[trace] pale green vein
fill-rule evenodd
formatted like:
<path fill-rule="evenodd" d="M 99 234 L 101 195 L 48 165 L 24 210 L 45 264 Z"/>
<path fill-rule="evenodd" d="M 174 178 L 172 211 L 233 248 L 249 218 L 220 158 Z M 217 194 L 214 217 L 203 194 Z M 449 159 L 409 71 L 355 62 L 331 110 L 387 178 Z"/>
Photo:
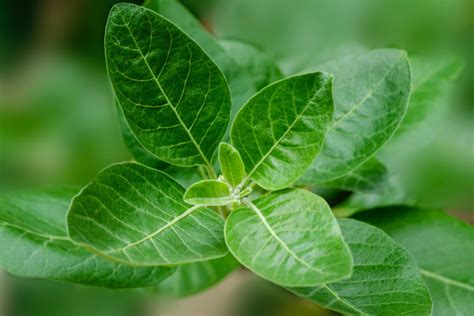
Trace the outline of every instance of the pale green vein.
<path fill-rule="evenodd" d="M 243 199 L 243 203 L 247 206 L 254 211 L 264 225 L 273 237 L 278 241 L 288 254 L 289 254 L 297 261 L 309 269 L 323 274 L 323 271 L 312 266 L 302 259 L 290 249 L 286 243 L 277 235 L 273 229 L 269 224 L 266 219 L 256 205 L 254 205 L 251 201 L 247 199 Z"/>
<path fill-rule="evenodd" d="M 456 287 L 462 288 L 469 291 L 474 292 L 474 286 L 454 280 L 432 272 L 422 269 L 420 269 L 421 274 L 425 276 L 442 282 Z"/>
<path fill-rule="evenodd" d="M 136 47 L 146 66 L 153 78 L 157 86 L 161 92 L 175 115 L 185 131 L 188 135 L 191 141 L 197 149 L 205 164 L 213 178 L 217 177 L 216 176 L 213 167 L 194 138 L 191 132 L 183 121 L 176 108 L 171 101 L 168 96 L 165 92 L 147 60 L 137 41 L 130 28 L 128 23 L 124 20 L 122 15 L 122 19 Z"/>
<path fill-rule="evenodd" d="M 159 229 L 143 238 L 135 242 L 126 245 L 126 246 L 116 249 L 105 252 L 107 254 L 123 251 L 149 240 L 158 235 L 167 229 L 172 228 L 172 226 L 186 217 L 199 208 L 203 206 L 201 205 L 197 205 L 190 208 L 163 226 Z"/>
<path fill-rule="evenodd" d="M 335 292 L 326 285 L 321 286 L 324 288 L 332 294 L 337 300 L 351 309 L 355 311 L 361 315 L 368 315 L 367 313 L 363 312 L 345 300 L 343 299 Z"/>

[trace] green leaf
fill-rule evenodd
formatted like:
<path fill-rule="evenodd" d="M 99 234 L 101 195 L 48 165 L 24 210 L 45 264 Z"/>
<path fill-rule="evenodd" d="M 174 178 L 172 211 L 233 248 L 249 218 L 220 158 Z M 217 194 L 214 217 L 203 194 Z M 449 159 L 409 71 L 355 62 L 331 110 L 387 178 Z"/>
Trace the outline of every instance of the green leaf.
<path fill-rule="evenodd" d="M 250 178 L 262 187 L 268 190 L 276 190 L 284 188 L 296 181 L 308 168 L 321 148 L 327 128 L 331 120 L 333 108 L 332 93 L 332 76 L 324 73 L 317 72 L 288 78 L 270 85 L 259 92 L 250 99 L 238 113 L 231 128 L 231 136 L 232 142 L 241 155 L 248 173 L 246 180 Z"/>
<path fill-rule="evenodd" d="M 144 5 L 172 21 L 198 43 L 202 48 L 213 60 L 223 72 L 229 84 L 232 97 L 232 101 L 231 118 L 233 118 L 241 106 L 255 93 L 256 89 L 253 79 L 247 71 L 247 70 L 240 66 L 236 60 L 226 52 L 226 51 L 218 42 L 201 24 L 191 13 L 176 0 L 147 0 Z"/>
<path fill-rule="evenodd" d="M 432 315 L 471 315 L 473 310 L 474 294 L 474 231 L 473 227 L 438 210 L 397 207 L 392 207 L 361 213 L 360 218 L 373 224 L 383 229 L 396 241 L 408 249 L 417 261 L 421 272 L 430 291 L 434 306 Z"/>
<path fill-rule="evenodd" d="M 156 287 L 158 292 L 168 296 L 180 297 L 184 297 L 199 293 L 215 285 L 240 266 L 237 260 L 231 255 L 229 254 L 222 258 L 179 266 L 174 274 L 161 283 Z"/>
<path fill-rule="evenodd" d="M 258 49 L 247 43 L 241 41 L 225 39 L 218 41 L 224 48 L 230 56 L 232 56 L 241 67 L 247 70 L 254 82 L 256 88 L 259 90 L 271 83 L 282 78 L 283 76 L 275 61 Z"/>
<path fill-rule="evenodd" d="M 446 93 L 448 83 L 455 79 L 461 71 L 462 65 L 460 61 L 454 58 L 434 58 L 412 57 L 410 59 L 413 77 L 413 80 L 408 110 L 401 124 L 394 137 L 398 136 L 410 130 L 413 130 L 415 126 L 423 121 L 430 113 L 434 112 L 435 107 Z"/>
<path fill-rule="evenodd" d="M 118 104 L 118 116 L 119 124 L 121 129 L 123 141 L 125 145 L 135 161 L 153 168 L 162 170 L 169 166 L 167 163 L 162 161 L 155 156 L 148 152 L 139 142 L 133 134 L 129 127 L 123 114 Z"/>
<path fill-rule="evenodd" d="M 175 269 L 164 267 L 132 267 L 122 264 L 111 262 L 86 250 L 69 239 L 66 232 L 66 213 L 71 199 L 78 190 L 72 189 L 52 189 L 27 192 L 20 192 L 4 193 L 0 195 L 0 260 L 0 266 L 15 275 L 23 277 L 40 278 L 113 288 L 126 288 L 151 286 L 160 282 L 171 274 Z"/>
<path fill-rule="evenodd" d="M 238 151 L 231 145 L 226 143 L 221 143 L 219 147 L 219 161 L 221 169 L 222 174 L 225 180 L 233 187 L 235 187 L 240 184 L 245 177 L 245 168 L 240 155 Z"/>
<path fill-rule="evenodd" d="M 340 219 L 339 222 L 343 235 L 349 246 L 354 259 L 354 265 L 352 277 L 338 282 L 310 288 L 290 288 L 289 290 L 308 300 L 347 315 L 431 315 L 432 304 L 428 290 L 418 269 L 416 261 L 406 250 L 396 243 L 384 232 L 370 225 L 350 219 Z"/>
<path fill-rule="evenodd" d="M 145 148 L 160 159 L 170 163 L 182 166 L 205 165 L 211 168 L 210 159 L 224 133 L 228 123 L 230 107 L 230 95 L 226 81 L 219 69 L 202 49 L 175 25 L 151 10 L 131 4 L 117 4 L 111 10 L 106 29 L 105 45 L 108 71 L 115 93 L 131 131 Z"/>
<path fill-rule="evenodd" d="M 231 203 L 235 202 L 235 200 L 232 196 L 231 190 L 227 184 L 221 181 L 217 180 L 203 180 L 190 186 L 187 190 L 184 195 L 184 202 L 195 205 L 220 206 L 227 205 Z"/>
<path fill-rule="evenodd" d="M 393 134 L 401 122 L 406 112 L 411 83 L 410 66 L 405 52 L 392 49 L 382 49 L 346 57 L 322 66 L 321 69 L 335 75 L 334 88 L 334 104 L 335 108 L 334 119 L 328 131 L 325 143 L 319 154 L 310 168 L 305 174 L 305 178 L 311 179 L 312 183 L 324 183 L 338 178 L 357 168 L 370 159 Z"/>
<path fill-rule="evenodd" d="M 226 242 L 232 254 L 246 267 L 260 276 L 277 284 L 285 286 L 313 286 L 338 280 L 350 276 L 352 268 L 352 258 L 348 247 L 344 241 L 338 225 L 328 205 L 322 198 L 307 191 L 298 189 L 289 189 L 282 191 L 270 193 L 259 198 L 252 202 L 244 200 L 247 208 L 240 208 L 232 212 L 227 219 L 225 227 Z"/>
<path fill-rule="evenodd" d="M 385 184 L 388 178 L 388 172 L 385 166 L 380 161 L 375 158 L 372 158 L 358 168 L 351 171 L 342 177 L 320 184 L 320 186 L 358 192 L 366 192 L 371 193 L 375 192 L 379 193 L 383 191 L 385 187 Z M 303 177 L 297 182 L 303 184 L 311 184 L 311 183 L 307 177 Z"/>
<path fill-rule="evenodd" d="M 100 172 L 73 200 L 67 217 L 69 232 L 72 239 L 87 246 L 96 252 L 110 259 L 135 265 L 166 265 L 181 264 L 221 257 L 227 253 L 223 237 L 223 219 L 212 211 L 201 206 L 190 206 L 182 201 L 184 190 L 174 179 L 161 172 L 135 163 L 123 163 L 110 166 Z"/>

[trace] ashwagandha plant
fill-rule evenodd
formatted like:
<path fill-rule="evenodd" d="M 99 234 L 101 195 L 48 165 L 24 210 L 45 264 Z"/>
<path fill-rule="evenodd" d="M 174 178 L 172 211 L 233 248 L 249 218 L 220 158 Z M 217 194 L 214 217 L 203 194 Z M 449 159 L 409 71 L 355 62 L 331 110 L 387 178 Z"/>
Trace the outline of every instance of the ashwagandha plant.
<path fill-rule="evenodd" d="M 125 141 L 136 161 L 114 164 L 104 169 L 78 193 L 75 188 L 4 194 L 0 198 L 0 265 L 12 274 L 113 288 L 148 288 L 159 293 L 186 296 L 206 289 L 240 266 L 308 300 L 345 314 L 370 315 L 471 315 L 474 309 L 474 230 L 468 225 L 439 211 L 410 207 L 391 207 L 359 212 L 366 204 L 355 205 L 354 197 L 368 195 L 382 198 L 388 170 L 374 156 L 391 137 L 422 117 L 445 83 L 457 73 L 459 64 L 448 62 L 428 73 L 412 75 L 406 52 L 393 49 L 373 50 L 341 58 L 320 66 L 320 71 L 284 77 L 269 58 L 250 46 L 234 41 L 218 41 L 205 32 L 196 20 L 173 0 L 151 0 L 144 7 L 120 3 L 112 8 L 106 28 L 105 48 L 108 73 L 116 96 Z M 355 192 L 352 204 L 335 205 L 333 211 L 323 197 L 312 192 L 321 186 Z M 336 218 L 334 214 L 345 217 L 355 215 L 358 219 Z"/>

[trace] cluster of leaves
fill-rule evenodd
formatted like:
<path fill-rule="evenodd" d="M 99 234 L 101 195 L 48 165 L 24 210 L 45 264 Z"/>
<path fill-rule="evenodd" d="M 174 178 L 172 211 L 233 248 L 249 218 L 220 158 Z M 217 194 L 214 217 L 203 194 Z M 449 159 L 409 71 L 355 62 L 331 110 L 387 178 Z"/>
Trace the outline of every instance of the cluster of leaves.
<path fill-rule="evenodd" d="M 116 164 L 104 169 L 78 193 L 76 189 L 61 189 L 2 195 L 0 199 L 0 265 L 13 274 L 115 288 L 151 287 L 154 291 L 179 296 L 190 295 L 208 288 L 242 265 L 259 276 L 313 302 L 346 314 L 374 315 L 399 314 L 422 315 L 469 314 L 474 297 L 474 229 L 440 211 L 398 207 L 359 212 L 356 219 L 337 219 L 326 200 L 311 191 L 313 187 L 325 187 L 370 194 L 380 193 L 387 178 L 387 168 L 373 156 L 395 133 L 406 115 L 410 124 L 416 121 L 416 113 L 424 112 L 443 81 L 452 77 L 454 67 L 427 77 L 416 88 L 412 86 L 410 65 L 405 52 L 393 49 L 374 50 L 346 57 L 321 65 L 320 71 L 285 78 L 269 58 L 250 46 L 234 41 L 219 42 L 203 30 L 197 21 L 177 3 L 171 0 L 151 0 L 143 7 L 130 4 L 117 4 L 111 11 L 106 29 L 105 47 L 108 72 L 116 97 L 125 141 L 136 161 Z M 352 205 L 350 214 L 359 210 Z"/>

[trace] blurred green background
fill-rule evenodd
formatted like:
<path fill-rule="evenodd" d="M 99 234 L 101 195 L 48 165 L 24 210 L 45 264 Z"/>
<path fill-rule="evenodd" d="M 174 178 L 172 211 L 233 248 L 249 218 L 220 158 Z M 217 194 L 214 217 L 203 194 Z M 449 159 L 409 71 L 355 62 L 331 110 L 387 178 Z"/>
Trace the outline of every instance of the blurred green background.
<path fill-rule="evenodd" d="M 403 184 L 410 199 L 418 204 L 443 208 L 469 218 L 474 210 L 474 1 L 463 0 L 187 0 L 183 2 L 217 37 L 242 40 L 254 45 L 275 59 L 285 74 L 317 69 L 317 65 L 335 57 L 363 49 L 390 47 L 405 49 L 411 57 L 431 58 L 434 68 L 437 60 L 454 57 L 462 60 L 464 67 L 458 78 L 453 82 L 446 97 L 434 104 L 425 122 L 417 126 L 402 139 L 393 140 L 380 155 L 392 173 Z M 122 142 L 111 91 L 105 71 L 103 52 L 103 32 L 108 11 L 115 1 L 69 0 L 44 0 L 30 1 L 0 0 L 0 190 L 72 184 L 83 185 L 109 163 L 131 159 Z M 12 316 L 43 315 L 207 315 L 324 315 L 331 314 L 290 296 L 282 291 L 242 272 L 238 272 L 217 289 L 182 302 L 175 302 L 146 295 L 137 291 L 114 292 L 42 281 L 20 280 L 4 274 L 0 283 L 0 315 Z"/>

